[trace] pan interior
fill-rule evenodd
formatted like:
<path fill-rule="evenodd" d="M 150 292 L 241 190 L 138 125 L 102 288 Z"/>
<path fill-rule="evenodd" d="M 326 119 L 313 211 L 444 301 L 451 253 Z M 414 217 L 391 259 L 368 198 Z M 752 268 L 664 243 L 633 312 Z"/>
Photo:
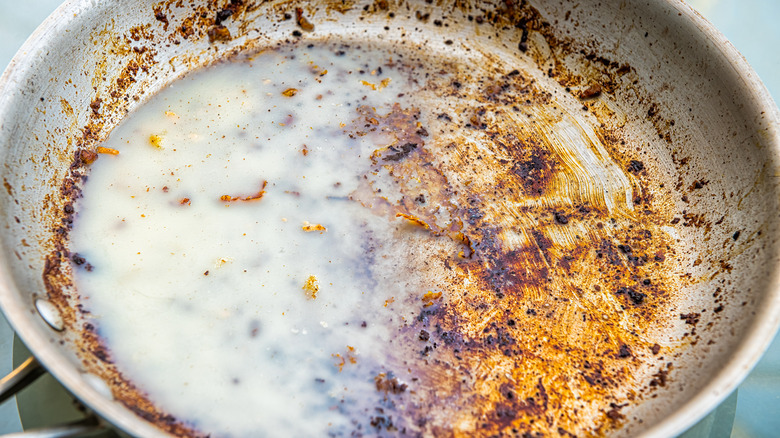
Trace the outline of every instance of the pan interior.
<path fill-rule="evenodd" d="M 173 416 L 195 433 L 243 435 L 260 430 L 306 435 L 398 432 L 402 434 L 454 434 L 547 433 L 562 430 L 575 435 L 604 434 L 620 426 L 633 405 L 667 384 L 667 356 L 683 346 L 667 316 L 677 304 L 679 290 L 691 283 L 682 276 L 685 253 L 670 227 L 673 184 L 658 177 L 660 163 L 631 152 L 619 129 L 600 127 L 598 117 L 610 104 L 596 83 L 574 95 L 516 56 L 478 51 L 460 56 L 424 56 L 422 46 L 315 37 L 239 55 L 175 82 L 129 116 L 88 159 L 89 177 L 73 206 L 73 227 L 68 245 L 75 282 L 91 332 L 90 349 L 115 370 L 122 392 Z M 695 328 L 699 313 L 674 321 Z M 222 400 L 216 408 L 201 400 Z M 264 414 L 246 417 L 245 409 Z"/>

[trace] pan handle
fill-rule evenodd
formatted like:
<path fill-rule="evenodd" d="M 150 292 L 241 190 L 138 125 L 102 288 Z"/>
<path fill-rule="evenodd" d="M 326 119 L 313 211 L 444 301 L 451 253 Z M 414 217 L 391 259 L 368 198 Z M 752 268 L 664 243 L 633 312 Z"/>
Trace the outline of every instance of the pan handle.
<path fill-rule="evenodd" d="M 47 428 L 33 429 L 23 432 L 1 435 L 0 438 L 61 438 L 89 436 L 94 433 L 105 429 L 94 416 L 69 424 Z M 46 373 L 46 369 L 31 355 L 27 360 L 0 380 L 0 404 L 5 401 Z"/>
<path fill-rule="evenodd" d="M 47 428 L 33 429 L 23 432 L 0 435 L 0 438 L 59 438 L 82 437 L 89 436 L 100 431 L 105 431 L 104 427 L 100 426 L 94 418 L 87 418 L 87 419 L 61 426 Z"/>
<path fill-rule="evenodd" d="M 35 358 L 31 356 L 15 369 L 3 378 L 0 382 L 0 404 L 11 397 L 34 381 L 46 372 L 44 368 Z"/>

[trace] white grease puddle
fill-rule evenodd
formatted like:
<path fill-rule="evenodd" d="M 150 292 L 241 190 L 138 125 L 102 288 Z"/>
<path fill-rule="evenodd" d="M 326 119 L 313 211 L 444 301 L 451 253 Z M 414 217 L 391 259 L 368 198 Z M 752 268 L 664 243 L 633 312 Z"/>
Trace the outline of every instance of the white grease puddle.
<path fill-rule="evenodd" d="M 121 151 L 117 156 L 105 155 L 94 165 L 80 201 L 71 247 L 93 266 L 92 272 L 77 272 L 78 288 L 121 370 L 164 409 L 206 431 L 240 435 L 287 430 L 291 436 L 320 436 L 348 425 L 344 404 L 366 405 L 364 398 L 376 393 L 374 378 L 389 345 L 389 326 L 398 324 L 404 310 L 386 302 L 427 292 L 409 288 L 394 272 L 373 272 L 371 260 L 393 236 L 401 221 L 388 221 L 347 198 L 356 187 L 375 144 L 343 134 L 343 125 L 353 120 L 357 104 L 387 109 L 408 87 L 406 80 L 387 66 L 381 74 L 374 69 L 385 63 L 384 53 L 359 52 L 339 57 L 326 48 L 262 53 L 250 61 L 227 63 L 193 74 L 162 91 L 113 132 L 105 146 Z"/>

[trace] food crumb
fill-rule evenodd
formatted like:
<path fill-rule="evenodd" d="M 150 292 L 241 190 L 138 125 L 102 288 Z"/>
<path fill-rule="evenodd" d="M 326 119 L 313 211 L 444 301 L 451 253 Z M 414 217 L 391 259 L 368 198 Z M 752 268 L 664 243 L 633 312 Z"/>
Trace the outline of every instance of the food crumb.
<path fill-rule="evenodd" d="M 602 90 L 600 84 L 592 84 L 585 90 L 581 91 L 580 96 L 581 99 L 587 99 L 597 97 L 601 94 Z"/>
<path fill-rule="evenodd" d="M 320 224 L 311 224 L 305 221 L 301 229 L 305 232 L 312 232 L 319 231 L 321 235 L 322 233 L 327 231 L 326 227 Z"/>
<path fill-rule="evenodd" d="M 442 292 L 435 292 L 429 291 L 422 297 L 422 301 L 426 304 L 424 304 L 424 307 L 428 307 L 434 305 L 435 301 L 441 299 L 442 295 Z"/>
<path fill-rule="evenodd" d="M 213 43 L 217 41 L 228 41 L 231 39 L 231 35 L 229 29 L 222 25 L 215 25 L 208 30 L 208 34 L 209 42 Z"/>
<path fill-rule="evenodd" d="M 303 289 L 307 298 L 313 300 L 317 298 L 317 294 L 319 290 L 319 283 L 317 279 L 314 275 L 310 275 L 304 284 Z"/>
<path fill-rule="evenodd" d="M 107 147 L 99 146 L 96 148 L 96 152 L 100 154 L 117 155 L 119 154 L 119 151 L 115 149 Z"/>
<path fill-rule="evenodd" d="M 408 385 L 404 383 L 400 383 L 396 377 L 391 377 L 386 373 L 379 373 L 375 378 L 375 383 L 377 391 L 386 393 L 399 394 L 405 392 L 408 386 Z"/>
<path fill-rule="evenodd" d="M 162 137 L 158 135 L 153 134 L 149 136 L 149 140 L 150 144 L 155 147 L 161 149 L 162 147 Z"/>
<path fill-rule="evenodd" d="M 296 21 L 298 25 L 301 29 L 305 31 L 310 32 L 314 30 L 314 26 L 303 14 L 303 8 L 296 8 Z"/>

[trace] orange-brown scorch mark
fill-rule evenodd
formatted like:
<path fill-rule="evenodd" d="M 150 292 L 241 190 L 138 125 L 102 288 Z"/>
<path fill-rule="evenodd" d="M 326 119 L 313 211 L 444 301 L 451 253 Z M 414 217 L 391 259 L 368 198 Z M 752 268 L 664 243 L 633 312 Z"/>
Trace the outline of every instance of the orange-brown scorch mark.
<path fill-rule="evenodd" d="M 542 137 L 519 138 L 498 120 L 483 118 L 477 128 L 486 142 L 478 147 L 471 146 L 467 137 L 427 139 L 429 128 L 420 124 L 420 111 L 395 105 L 387 115 L 362 106 L 347 133 L 352 136 L 381 139 L 366 171 L 366 186 L 350 196 L 362 205 L 411 222 L 433 238 L 456 241 L 470 257 L 453 257 L 447 261 L 417 260 L 430 270 L 439 265 L 446 280 L 436 286 L 447 293 L 424 294 L 418 317 L 404 326 L 402 340 L 409 350 L 402 365 L 416 378 L 412 392 L 392 395 L 404 398 L 407 409 L 394 413 L 394 427 L 439 433 L 498 435 L 516 430 L 531 434 L 560 430 L 577 435 L 600 435 L 618 426 L 623 419 L 620 409 L 635 400 L 640 389 L 648 383 L 637 378 L 648 373 L 645 360 L 657 350 L 648 336 L 668 305 L 667 289 L 679 281 L 668 275 L 673 253 L 671 239 L 662 229 L 663 215 L 650 214 L 640 220 L 626 215 L 612 216 L 601 204 L 514 206 L 515 200 L 555 198 L 561 159 Z M 511 84 L 489 93 L 480 109 L 487 111 L 513 101 Z M 561 243 L 560 233 L 572 229 L 580 230 L 573 242 Z M 531 218 L 506 222 L 507 215 Z M 583 422 L 581 412 L 588 412 L 590 422 Z"/>
<path fill-rule="evenodd" d="M 228 195 L 224 195 L 220 197 L 220 200 L 224 202 L 242 202 L 257 201 L 263 198 L 266 192 L 265 189 L 267 185 L 267 181 L 263 181 L 261 185 L 260 191 L 255 194 L 246 196 L 247 195 L 240 195 L 236 196 Z"/>

